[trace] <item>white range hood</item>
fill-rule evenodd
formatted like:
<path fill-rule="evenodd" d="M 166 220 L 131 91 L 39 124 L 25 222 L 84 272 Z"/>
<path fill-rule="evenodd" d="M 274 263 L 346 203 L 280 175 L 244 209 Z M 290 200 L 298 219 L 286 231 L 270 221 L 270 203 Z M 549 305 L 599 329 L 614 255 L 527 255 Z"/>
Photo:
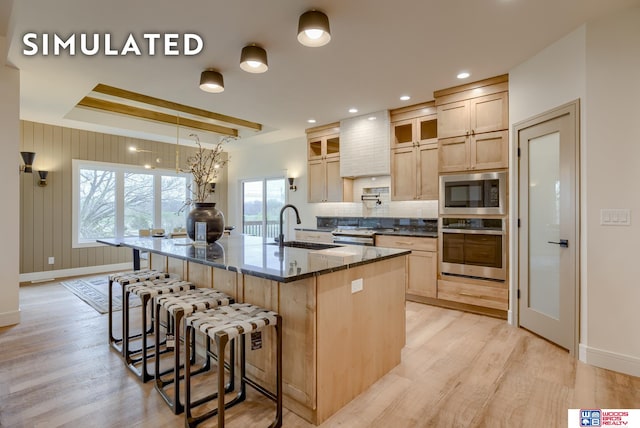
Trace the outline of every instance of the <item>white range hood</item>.
<path fill-rule="evenodd" d="M 340 176 L 345 177 L 362 177 L 390 175 L 390 118 L 388 110 L 376 112 L 340 121 Z"/>

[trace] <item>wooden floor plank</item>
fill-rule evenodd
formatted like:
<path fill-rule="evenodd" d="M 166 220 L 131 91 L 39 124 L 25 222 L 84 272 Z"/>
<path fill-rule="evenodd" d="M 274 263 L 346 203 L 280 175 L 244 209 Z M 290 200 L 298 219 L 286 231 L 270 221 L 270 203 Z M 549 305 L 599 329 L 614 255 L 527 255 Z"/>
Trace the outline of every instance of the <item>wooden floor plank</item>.
<path fill-rule="evenodd" d="M 567 408 L 635 408 L 640 404 L 640 379 L 580 363 L 556 346 L 524 330 L 509 326 L 502 320 L 409 302 L 407 306 L 407 342 L 402 354 L 402 363 L 324 423 L 323 427 L 512 427 L 567 426 Z M 99 314 L 59 284 L 40 284 L 21 287 L 20 296 L 22 323 L 16 326 L 0 328 L 0 427 L 48 427 L 61 426 L 122 427 L 180 427 L 184 425 L 183 416 L 174 416 L 149 382 L 143 386 L 124 366 L 121 359 L 107 344 L 107 316 Z M 267 426 L 273 415 L 272 404 L 251 392 L 247 402 L 228 411 L 229 428 Z M 285 411 L 284 427 L 309 428 L 309 424 L 290 411 Z M 201 424 L 204 428 L 217 426 L 214 419 Z"/>

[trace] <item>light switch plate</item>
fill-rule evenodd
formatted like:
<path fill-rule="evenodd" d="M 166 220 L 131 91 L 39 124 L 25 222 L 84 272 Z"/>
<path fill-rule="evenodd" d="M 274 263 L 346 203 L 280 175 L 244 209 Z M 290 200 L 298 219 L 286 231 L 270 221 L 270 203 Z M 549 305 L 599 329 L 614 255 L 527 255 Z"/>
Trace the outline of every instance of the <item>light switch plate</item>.
<path fill-rule="evenodd" d="M 631 225 L 631 209 L 600 209 L 600 224 L 603 225 L 627 226 Z"/>
<path fill-rule="evenodd" d="M 352 293 L 354 293 L 359 292 L 363 290 L 363 279 L 361 278 L 354 280 L 351 283 L 351 289 Z"/>

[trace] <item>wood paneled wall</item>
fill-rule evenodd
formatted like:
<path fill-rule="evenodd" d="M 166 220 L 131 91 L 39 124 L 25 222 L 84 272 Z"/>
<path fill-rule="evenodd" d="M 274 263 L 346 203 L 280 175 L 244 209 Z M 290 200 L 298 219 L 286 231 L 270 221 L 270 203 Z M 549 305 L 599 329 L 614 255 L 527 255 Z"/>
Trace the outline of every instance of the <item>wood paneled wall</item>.
<path fill-rule="evenodd" d="M 77 159 L 136 165 L 150 164 L 170 170 L 175 168 L 175 145 L 145 140 L 30 122 L 21 121 L 21 151 L 32 151 L 36 153 L 33 174 L 20 173 L 20 240 L 20 273 L 27 273 L 122 263 L 131 260 L 131 250 L 111 247 L 72 248 L 72 159 Z M 213 200 L 223 212 L 227 213 L 227 168 L 220 173 Z M 185 159 L 196 149 L 180 144 L 180 166 L 185 167 Z M 39 187 L 38 169 L 49 171 L 47 187 Z M 152 153 L 132 153 L 128 148 L 132 145 Z M 48 257 L 55 257 L 54 265 L 48 265 Z M 160 158 L 160 163 L 156 163 L 156 158 Z"/>

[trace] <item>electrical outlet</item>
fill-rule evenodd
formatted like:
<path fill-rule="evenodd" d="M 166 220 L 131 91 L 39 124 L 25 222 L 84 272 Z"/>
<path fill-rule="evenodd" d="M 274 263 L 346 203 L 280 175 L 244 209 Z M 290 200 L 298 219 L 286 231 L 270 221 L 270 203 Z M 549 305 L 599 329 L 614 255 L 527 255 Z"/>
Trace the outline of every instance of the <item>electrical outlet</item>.
<path fill-rule="evenodd" d="M 363 279 L 361 278 L 354 280 L 351 283 L 351 289 L 352 293 L 354 293 L 359 292 L 363 290 Z"/>
<path fill-rule="evenodd" d="M 55 262 L 55 258 L 53 257 L 48 257 L 48 263 L 49 265 L 53 265 Z"/>

